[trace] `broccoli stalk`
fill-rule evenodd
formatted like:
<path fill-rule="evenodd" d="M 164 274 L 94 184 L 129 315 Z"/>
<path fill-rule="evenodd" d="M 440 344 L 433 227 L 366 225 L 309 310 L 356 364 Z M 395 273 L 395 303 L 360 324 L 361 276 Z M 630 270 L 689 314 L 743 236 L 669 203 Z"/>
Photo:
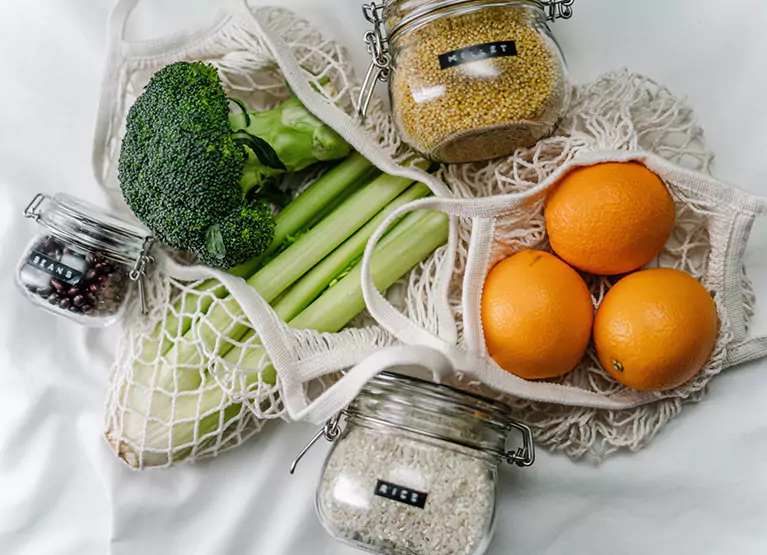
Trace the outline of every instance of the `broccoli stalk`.
<path fill-rule="evenodd" d="M 230 103 L 215 67 L 199 62 L 178 62 L 165 67 L 156 73 L 129 111 L 118 168 L 118 177 L 125 200 L 138 218 L 148 226 L 158 240 L 175 249 L 193 252 L 204 264 L 227 269 L 255 258 L 272 246 L 275 224 L 268 205 L 258 195 L 275 175 L 301 170 L 316 162 L 347 157 L 351 148 L 338 134 L 311 115 L 295 96 L 273 110 L 261 113 L 248 112 L 240 101 L 241 113 L 230 115 Z"/>
<path fill-rule="evenodd" d="M 241 113 L 233 113 L 229 115 L 229 122 L 234 134 L 235 142 L 244 147 L 248 155 L 243 172 L 241 184 L 246 195 L 252 190 L 259 191 L 270 182 L 273 177 L 286 172 L 291 173 L 300 171 L 320 161 L 330 161 L 349 156 L 349 145 L 339 138 L 338 134 L 318 119 L 306 109 L 294 94 L 291 98 L 273 110 L 262 112 L 249 111 L 241 101 L 232 99 L 241 109 Z"/>

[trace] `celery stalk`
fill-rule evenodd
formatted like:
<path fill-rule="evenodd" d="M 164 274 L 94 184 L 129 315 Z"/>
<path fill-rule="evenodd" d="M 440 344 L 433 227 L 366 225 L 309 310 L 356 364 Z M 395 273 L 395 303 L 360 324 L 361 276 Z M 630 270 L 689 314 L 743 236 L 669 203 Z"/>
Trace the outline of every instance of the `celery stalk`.
<path fill-rule="evenodd" d="M 354 235 L 305 275 L 278 300 L 272 307 L 284 321 L 289 321 L 296 316 L 316 299 L 329 285 L 333 286 L 333 280 L 339 278 L 343 272 L 351 267 L 362 255 L 369 239 L 382 223 L 393 211 L 406 204 L 430 194 L 428 187 L 421 183 L 416 183 L 408 189 L 388 205 Z"/>
<path fill-rule="evenodd" d="M 442 212 L 429 211 L 409 214 L 390 232 L 391 237 L 376 252 L 371 262 L 371 275 L 378 290 L 385 290 L 436 249 L 447 241 L 449 226 L 449 218 Z M 361 264 L 357 264 L 351 272 L 289 323 L 293 327 L 299 329 L 310 329 L 323 332 L 337 332 L 365 308 L 361 287 Z"/>

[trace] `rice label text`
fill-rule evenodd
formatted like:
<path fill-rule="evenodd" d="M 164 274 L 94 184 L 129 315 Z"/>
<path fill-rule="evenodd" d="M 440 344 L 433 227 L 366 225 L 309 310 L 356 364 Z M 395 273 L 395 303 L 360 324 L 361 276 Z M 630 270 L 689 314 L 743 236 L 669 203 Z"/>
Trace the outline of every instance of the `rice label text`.
<path fill-rule="evenodd" d="M 445 53 L 439 56 L 440 68 L 444 70 L 468 63 L 483 60 L 500 57 L 517 56 L 517 49 L 515 41 L 499 41 L 471 46 Z"/>
<path fill-rule="evenodd" d="M 422 509 L 424 508 L 426 503 L 428 494 L 379 480 L 378 479 L 375 490 L 375 495 Z"/>
<path fill-rule="evenodd" d="M 37 251 L 31 251 L 27 263 L 33 267 L 43 271 L 59 280 L 67 283 L 71 285 L 77 285 L 81 280 L 83 273 L 59 262 Z"/>

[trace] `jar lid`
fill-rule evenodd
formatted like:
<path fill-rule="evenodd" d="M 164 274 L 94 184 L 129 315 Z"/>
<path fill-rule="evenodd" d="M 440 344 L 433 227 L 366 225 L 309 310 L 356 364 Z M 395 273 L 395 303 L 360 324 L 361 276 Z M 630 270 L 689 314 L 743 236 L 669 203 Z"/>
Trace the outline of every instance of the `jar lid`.
<path fill-rule="evenodd" d="M 368 382 L 356 400 L 343 412 L 349 417 L 375 424 L 398 429 L 482 452 L 520 466 L 530 466 L 534 461 L 534 449 L 531 428 L 512 419 L 511 408 L 504 403 L 482 396 L 457 389 L 448 386 L 390 372 L 382 372 Z M 463 437 L 453 429 L 442 428 L 441 432 L 428 430 L 424 427 L 405 424 L 400 417 L 403 412 L 398 409 L 391 412 L 389 416 L 373 416 L 363 407 L 366 397 L 371 398 L 372 406 L 381 407 L 383 397 L 398 406 L 418 406 L 420 410 L 439 412 L 446 409 L 453 413 L 469 416 L 495 432 L 504 443 L 507 432 L 512 429 L 520 431 L 524 438 L 524 445 L 513 451 L 507 451 L 502 447 L 476 437 L 470 438 Z"/>
<path fill-rule="evenodd" d="M 326 422 L 324 426 L 300 452 L 290 467 L 290 474 L 294 473 L 299 462 L 314 444 L 322 437 L 331 442 L 336 441 L 341 435 L 340 419 L 345 415 L 347 419 L 362 421 L 374 426 L 384 426 L 481 452 L 521 467 L 533 465 L 535 458 L 535 450 L 531 428 L 511 418 L 511 409 L 499 401 L 443 385 L 390 372 L 382 372 L 368 382 L 354 402 Z M 401 408 L 407 405 L 412 405 L 415 398 L 420 409 L 434 403 L 456 408 L 460 411 L 467 411 L 471 416 L 488 424 L 491 428 L 503 433 L 502 439 L 505 443 L 505 432 L 515 429 L 522 433 L 523 445 L 516 449 L 508 451 L 502 445 L 492 445 L 480 440 L 462 437 L 453 430 L 443 434 L 407 425 L 399 418 L 373 416 L 360 405 L 365 397 L 369 397 L 373 406 L 380 406 L 383 398 L 391 399 Z"/>
<path fill-rule="evenodd" d="M 78 247 L 100 253 L 115 261 L 131 265 L 135 264 L 145 255 L 147 246 L 151 240 L 150 234 L 138 227 L 125 222 L 98 207 L 69 195 L 60 193 L 52 197 L 42 194 L 36 195 L 25 211 L 25 216 L 35 220 L 56 235 Z"/>
<path fill-rule="evenodd" d="M 526 6 L 536 8 L 545 13 L 548 20 L 553 20 L 558 18 L 567 19 L 572 16 L 572 5 L 575 0 L 439 0 L 389 0 L 385 3 L 383 17 L 389 25 L 389 39 L 405 28 L 427 16 L 444 9 L 458 6 L 475 4 L 482 9 L 494 6 Z"/>

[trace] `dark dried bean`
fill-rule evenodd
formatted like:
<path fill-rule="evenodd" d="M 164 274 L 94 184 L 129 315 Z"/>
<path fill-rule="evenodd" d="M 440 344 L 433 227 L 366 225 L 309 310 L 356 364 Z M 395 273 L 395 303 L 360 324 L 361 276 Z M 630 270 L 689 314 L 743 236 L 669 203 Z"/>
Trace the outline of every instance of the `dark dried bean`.
<path fill-rule="evenodd" d="M 78 287 L 72 286 L 74 287 L 70 287 L 67 293 L 69 297 L 74 297 L 80 294 L 80 291 Z"/>
<path fill-rule="evenodd" d="M 73 305 L 71 306 L 70 306 L 68 310 L 73 313 L 79 313 L 81 309 Z"/>
<path fill-rule="evenodd" d="M 100 291 L 100 288 L 98 284 L 94 283 L 89 286 L 89 289 L 92 293 L 97 295 Z"/>
<path fill-rule="evenodd" d="M 104 275 L 100 275 L 98 278 L 98 282 L 103 285 L 107 282 L 108 278 L 108 276 Z"/>
<path fill-rule="evenodd" d="M 66 298 L 62 298 L 64 299 L 61 299 L 58 305 L 61 309 L 66 309 L 70 307 L 71 303 L 70 299 Z"/>
<path fill-rule="evenodd" d="M 48 287 L 43 287 L 45 288 L 40 288 L 37 290 L 37 294 L 44 299 L 49 297 L 50 296 L 52 292 L 52 288 Z"/>
<path fill-rule="evenodd" d="M 64 291 L 65 287 L 63 283 L 56 279 L 51 279 L 50 283 L 52 287 L 56 290 L 56 292 L 60 294 Z"/>
<path fill-rule="evenodd" d="M 84 314 L 88 314 L 88 313 L 92 312 L 93 308 L 89 305 L 85 305 L 80 308 L 80 309 Z"/>
<path fill-rule="evenodd" d="M 84 279 L 89 282 L 94 280 L 97 276 L 97 273 L 95 269 L 91 268 L 85 272 Z"/>
<path fill-rule="evenodd" d="M 74 296 L 73 301 L 74 306 L 78 307 L 82 307 L 85 303 L 85 298 L 81 295 L 77 294 L 79 295 Z"/>
<path fill-rule="evenodd" d="M 59 296 L 56 294 L 54 293 L 50 295 L 48 299 L 47 299 L 49 303 L 53 305 L 58 303 L 59 301 Z"/>

